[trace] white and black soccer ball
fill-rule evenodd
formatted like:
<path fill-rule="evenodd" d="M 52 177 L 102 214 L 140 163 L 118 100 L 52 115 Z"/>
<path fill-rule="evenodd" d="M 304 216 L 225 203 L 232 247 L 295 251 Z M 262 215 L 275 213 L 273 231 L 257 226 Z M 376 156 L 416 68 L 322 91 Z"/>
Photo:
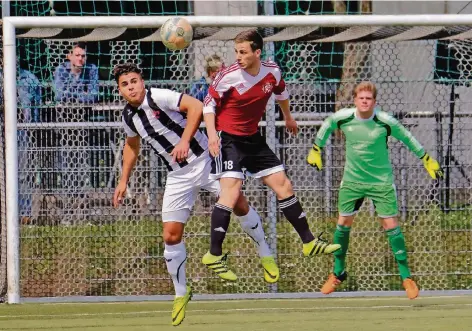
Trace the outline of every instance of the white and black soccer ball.
<path fill-rule="evenodd" d="M 180 17 L 176 17 L 168 20 L 161 26 L 160 30 L 160 34 L 162 41 L 165 46 L 171 50 L 180 50 L 185 48 L 189 46 L 193 38 L 193 28 L 186 19 Z"/>

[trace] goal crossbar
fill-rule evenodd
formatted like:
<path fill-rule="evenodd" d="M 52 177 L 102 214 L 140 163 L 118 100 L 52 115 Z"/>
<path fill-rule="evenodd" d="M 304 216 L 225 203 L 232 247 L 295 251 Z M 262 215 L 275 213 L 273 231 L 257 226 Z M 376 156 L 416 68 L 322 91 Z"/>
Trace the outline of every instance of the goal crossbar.
<path fill-rule="evenodd" d="M 441 26 L 464 25 L 472 25 L 472 14 L 457 15 L 453 14 L 441 14 L 437 15 L 354 15 L 350 16 L 342 15 L 320 15 L 300 16 L 296 15 L 280 16 L 180 16 L 186 18 L 192 26 L 197 27 L 282 27 L 295 26 L 299 27 L 308 26 L 333 27 L 366 26 Z M 117 17 L 103 16 L 79 16 L 72 20 L 68 17 L 6 17 L 3 22 L 7 22 L 16 28 L 76 28 L 113 27 L 144 28 L 153 28 L 162 24 L 172 16 L 121 16 Z"/>

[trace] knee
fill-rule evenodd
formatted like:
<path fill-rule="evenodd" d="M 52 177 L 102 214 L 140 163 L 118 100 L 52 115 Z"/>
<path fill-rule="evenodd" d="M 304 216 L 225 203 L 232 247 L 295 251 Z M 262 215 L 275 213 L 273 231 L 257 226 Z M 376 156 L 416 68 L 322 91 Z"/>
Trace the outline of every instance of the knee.
<path fill-rule="evenodd" d="M 219 200 L 219 202 L 232 208 L 234 208 L 238 202 L 239 199 L 241 194 L 241 187 L 240 183 L 236 182 L 232 184 L 234 185 L 228 185 L 222 186 L 220 195 Z"/>
<path fill-rule="evenodd" d="M 234 207 L 233 211 L 237 217 L 248 215 L 247 214 L 249 213 L 249 206 L 247 200 L 243 194 L 240 194 L 236 204 Z"/>
<path fill-rule="evenodd" d="M 399 226 L 399 224 L 396 218 L 383 218 L 382 220 L 381 218 L 381 223 L 384 230 L 387 231 L 395 228 Z"/>
<path fill-rule="evenodd" d="M 288 178 L 285 177 L 285 178 L 282 185 L 282 192 L 285 193 L 286 197 L 292 196 L 294 194 L 291 182 Z"/>
<path fill-rule="evenodd" d="M 354 219 L 354 216 L 339 216 L 337 224 L 343 226 L 347 227 L 351 227 L 353 223 Z"/>
<path fill-rule="evenodd" d="M 275 184 L 274 190 L 279 200 L 285 199 L 290 197 L 294 194 L 291 182 L 290 181 L 286 176 L 282 176 Z"/>
<path fill-rule="evenodd" d="M 178 244 L 182 241 L 182 237 L 183 233 L 177 229 L 175 228 L 168 228 L 170 229 L 165 229 L 163 233 L 163 237 L 165 244 L 170 245 L 174 245 Z"/>

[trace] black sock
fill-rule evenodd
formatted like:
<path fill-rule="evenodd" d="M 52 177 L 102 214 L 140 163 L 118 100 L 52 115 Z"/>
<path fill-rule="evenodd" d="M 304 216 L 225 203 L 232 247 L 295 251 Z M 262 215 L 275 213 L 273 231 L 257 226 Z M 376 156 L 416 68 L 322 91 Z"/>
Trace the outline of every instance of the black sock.
<path fill-rule="evenodd" d="M 303 243 L 308 243 L 315 239 L 315 238 L 309 228 L 307 221 L 306 216 L 297 198 L 293 195 L 285 199 L 278 201 L 281 209 L 285 216 L 292 225 L 299 235 Z"/>
<path fill-rule="evenodd" d="M 214 208 L 212 212 L 211 219 L 211 230 L 210 253 L 213 255 L 218 256 L 222 255 L 222 245 L 226 235 L 227 230 L 229 226 L 232 209 L 226 206 L 217 203 Z"/>

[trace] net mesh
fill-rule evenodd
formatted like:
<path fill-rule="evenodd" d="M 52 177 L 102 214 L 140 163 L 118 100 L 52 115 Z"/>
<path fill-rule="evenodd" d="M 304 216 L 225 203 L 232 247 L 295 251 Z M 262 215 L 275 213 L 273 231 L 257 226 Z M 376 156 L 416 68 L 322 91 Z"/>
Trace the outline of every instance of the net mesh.
<path fill-rule="evenodd" d="M 20 95 L 18 99 L 21 238 L 21 295 L 25 297 L 88 295 L 131 295 L 174 294 L 164 261 L 160 210 L 166 179 L 166 168 L 145 145 L 129 186 L 128 196 L 122 208 L 114 209 L 111 205 L 113 191 L 121 170 L 121 154 L 124 138 L 119 122 L 123 103 L 110 74 L 114 64 L 131 61 L 140 65 L 150 86 L 169 88 L 190 93 L 193 84 L 206 78 L 205 57 L 217 53 L 227 65 L 234 60 L 233 43 L 227 40 L 195 40 L 187 50 L 168 53 L 159 41 L 107 40 L 87 43 L 87 62 L 97 65 L 99 76 L 99 95 L 97 103 L 86 105 L 70 101 L 57 101 L 54 86 L 54 71 L 66 58 L 72 41 L 28 38 L 18 38 L 19 66 L 36 76 L 18 82 L 19 89 L 40 86 L 40 102 L 31 105 Z M 296 114 L 301 128 L 297 137 L 292 137 L 274 121 L 281 119 L 278 110 L 266 114 L 267 125 L 260 130 L 285 164 L 297 195 L 305 209 L 312 229 L 324 232 L 331 240 L 337 212 L 337 195 L 344 162 L 343 136 L 335 134 L 325 149 L 325 170 L 319 174 L 305 164 L 305 158 L 318 128 L 317 123 L 333 112 L 352 103 L 352 87 L 360 80 L 371 79 L 379 88 L 378 105 L 401 120 L 433 156 L 438 158 L 448 174 L 448 180 L 438 183 L 429 179 L 421 164 L 400 142 L 388 141 L 394 167 L 402 226 L 408 245 L 411 269 L 422 289 L 468 289 L 472 288 L 471 196 L 472 153 L 469 74 L 471 42 L 426 40 L 410 41 L 316 42 L 289 39 L 294 35 L 305 36 L 309 31 L 292 27 L 286 38 L 265 43 L 264 56 L 280 64 L 291 95 L 292 112 Z M 276 286 L 265 285 L 253 241 L 243 233 L 236 219 L 232 221 L 224 247 L 231 252 L 230 263 L 240 278 L 237 284 L 223 283 L 201 264 L 200 259 L 208 248 L 210 213 L 215 199 L 204 192 L 200 195 L 186 229 L 188 257 L 187 273 L 195 293 L 256 293 L 273 292 L 290 293 L 318 291 L 332 267 L 332 257 L 308 259 L 302 257 L 299 238 L 279 210 L 274 196 L 259 180 L 246 180 L 243 190 L 262 218 L 267 237 L 283 275 Z M 397 267 L 370 203 L 366 201 L 355 223 L 347 260 L 350 277 L 341 290 L 352 291 L 381 291 L 402 289 Z M 186 14 L 189 10 L 178 2 L 170 2 L 173 8 L 156 8 L 155 2 L 119 2 L 120 9 L 99 7 L 98 2 L 80 2 L 84 7 L 70 1 L 50 6 L 40 2 L 14 2 L 16 12 L 63 15 Z M 277 2 L 274 7 L 275 14 L 298 14 L 331 12 L 335 9 L 307 7 L 307 1 Z M 344 38 L 363 35 L 359 30 L 351 30 Z M 231 29 L 220 35 L 229 39 L 237 30 Z M 281 30 L 262 31 L 268 39 Z M 314 39 L 333 35 L 325 31 Z M 347 12 L 357 10 L 348 3 Z"/>

